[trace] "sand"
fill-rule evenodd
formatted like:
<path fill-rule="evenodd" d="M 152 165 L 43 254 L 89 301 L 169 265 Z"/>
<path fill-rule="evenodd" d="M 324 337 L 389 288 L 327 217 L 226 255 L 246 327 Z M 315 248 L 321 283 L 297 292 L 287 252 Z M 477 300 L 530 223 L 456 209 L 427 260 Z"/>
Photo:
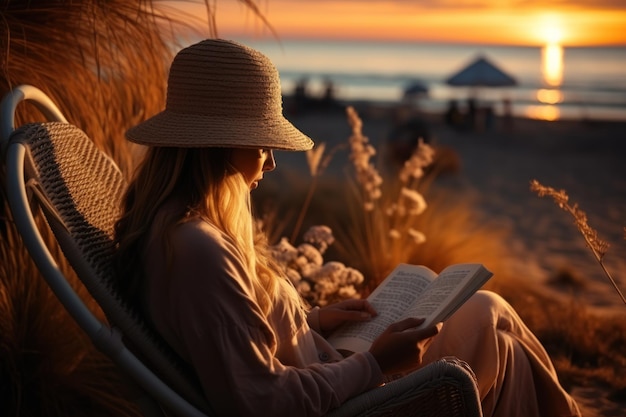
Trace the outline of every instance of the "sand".
<path fill-rule="evenodd" d="M 583 304 L 594 310 L 626 315 L 626 308 L 576 228 L 571 217 L 555 205 L 551 199 L 539 197 L 529 189 L 530 180 L 536 179 L 544 185 L 566 190 L 572 202 L 576 202 L 587 213 L 589 225 L 596 229 L 599 237 L 611 245 L 603 261 L 626 296 L 626 242 L 624 238 L 626 223 L 626 122 L 610 122 L 579 120 L 553 122 L 514 118 L 510 126 L 497 118 L 490 128 L 477 131 L 457 130 L 445 125 L 442 116 L 419 114 L 420 118 L 426 121 L 431 142 L 438 146 L 452 148 L 460 156 L 461 170 L 457 174 L 444 177 L 435 185 L 456 194 L 463 199 L 473 199 L 476 208 L 490 221 L 509 231 L 510 240 L 506 242 L 516 256 L 517 264 L 510 267 L 547 288 L 550 279 L 563 269 L 584 282 L 584 290 L 576 295 Z M 345 141 L 351 132 L 341 109 L 289 114 L 290 120 L 318 142 L 326 142 L 328 146 Z M 364 122 L 363 131 L 376 146 L 387 143 L 394 127 L 392 109 L 362 102 L 357 108 Z M 573 392 L 586 417 L 622 415 L 624 406 L 607 400 L 606 393 L 594 388 L 574 387 Z M 289 166 L 291 176 L 294 171 L 307 176 L 306 162 L 301 154 L 278 155 L 278 163 Z M 339 174 L 342 167 L 330 165 L 328 175 Z"/>
<path fill-rule="evenodd" d="M 527 120 L 516 120 L 513 130 L 496 129 L 484 133 L 458 134 L 441 127 L 438 131 L 439 143 L 451 146 L 460 153 L 463 163 L 463 174 L 455 179 L 457 189 L 476 195 L 477 207 L 510 229 L 511 245 L 518 253 L 524 269 L 532 265 L 535 279 L 542 283 L 560 270 L 568 270 L 588 283 L 582 301 L 598 308 L 624 307 L 575 226 L 571 216 L 558 208 L 550 198 L 540 198 L 529 190 L 529 182 L 534 178 L 544 185 L 566 190 L 572 203 L 576 202 L 587 213 L 589 225 L 598 231 L 598 236 L 612 245 L 602 261 L 616 279 L 622 278 L 620 287 L 626 291 L 623 275 L 626 271 L 626 242 L 623 237 L 626 224 L 626 124 L 618 123 L 591 124 L 579 122 L 561 122 L 555 123 Z"/>

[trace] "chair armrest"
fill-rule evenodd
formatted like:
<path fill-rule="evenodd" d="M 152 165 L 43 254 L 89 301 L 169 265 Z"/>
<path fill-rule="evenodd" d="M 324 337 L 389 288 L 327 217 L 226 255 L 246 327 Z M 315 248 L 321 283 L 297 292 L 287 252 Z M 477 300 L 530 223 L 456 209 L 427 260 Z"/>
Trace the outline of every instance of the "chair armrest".
<path fill-rule="evenodd" d="M 455 358 L 444 358 L 397 380 L 371 390 L 349 400 L 338 408 L 330 412 L 326 417 L 369 416 L 418 416 L 423 417 L 462 416 L 481 417 L 482 413 L 475 377 L 468 365 Z"/>
<path fill-rule="evenodd" d="M 15 129 L 14 121 L 16 109 L 19 103 L 23 101 L 31 101 L 43 114 L 47 120 L 54 121 L 67 122 L 66 118 L 51 99 L 39 89 L 33 86 L 23 84 L 15 87 L 5 95 L 0 103 L 0 149 L 3 156 L 9 143 L 9 138 L 11 134 Z"/>

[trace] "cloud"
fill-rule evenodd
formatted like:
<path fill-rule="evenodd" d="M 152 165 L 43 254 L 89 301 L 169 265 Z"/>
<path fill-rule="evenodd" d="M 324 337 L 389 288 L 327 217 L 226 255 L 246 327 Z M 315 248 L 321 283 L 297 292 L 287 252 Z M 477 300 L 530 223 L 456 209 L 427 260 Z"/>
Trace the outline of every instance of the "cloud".
<path fill-rule="evenodd" d="M 395 3 L 397 7 L 434 10 L 439 9 L 444 10 L 448 9 L 461 10 L 514 9 L 580 9 L 601 10 L 605 9 L 620 10 L 626 10 L 626 1 L 622 0 L 578 0 L 574 1 L 568 0 L 397 0 L 384 2 L 391 6 Z M 317 0 L 317 3 L 327 2 L 360 5 L 366 9 L 368 3 L 380 3 L 382 0 Z M 289 2 L 308 2 L 311 0 L 289 0 Z"/>
<path fill-rule="evenodd" d="M 513 7 L 536 8 L 543 8 L 547 9 L 552 8 L 587 9 L 597 10 L 608 9 L 626 9 L 626 2 L 623 0 L 579 0 L 575 1 L 567 0 L 519 0 L 508 2 L 513 4 Z"/>

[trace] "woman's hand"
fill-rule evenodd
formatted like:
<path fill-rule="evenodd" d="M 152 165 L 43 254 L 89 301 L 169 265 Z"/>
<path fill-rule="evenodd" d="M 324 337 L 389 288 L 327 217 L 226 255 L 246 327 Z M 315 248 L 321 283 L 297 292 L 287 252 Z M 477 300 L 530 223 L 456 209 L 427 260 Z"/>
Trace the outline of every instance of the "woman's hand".
<path fill-rule="evenodd" d="M 320 308 L 319 313 L 319 323 L 320 329 L 324 334 L 328 334 L 344 323 L 349 322 L 358 322 L 367 321 L 378 314 L 368 301 L 363 299 L 355 299 L 353 300 L 346 300 Z"/>
<path fill-rule="evenodd" d="M 422 329 L 416 330 L 416 328 L 424 322 L 424 319 L 413 318 L 409 318 L 392 324 L 374 341 L 369 351 L 377 361 L 383 373 L 387 373 L 414 369 L 422 363 L 423 356 L 432 340 L 434 335 L 438 334 L 442 326 L 442 323 Z"/>

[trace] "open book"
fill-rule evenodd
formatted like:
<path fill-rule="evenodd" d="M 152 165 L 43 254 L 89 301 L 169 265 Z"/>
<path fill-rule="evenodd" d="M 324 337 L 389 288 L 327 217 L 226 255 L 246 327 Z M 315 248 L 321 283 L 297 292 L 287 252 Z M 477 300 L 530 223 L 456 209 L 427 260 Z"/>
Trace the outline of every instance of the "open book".
<path fill-rule="evenodd" d="M 346 324 L 335 331 L 328 340 L 336 349 L 354 352 L 367 351 L 373 342 L 390 324 L 410 317 L 425 318 L 425 322 L 419 328 L 424 328 L 446 320 L 453 313 L 493 275 L 490 271 L 480 264 L 460 264 L 447 267 L 438 275 L 425 266 L 399 264 L 370 295 L 368 300 L 379 314 L 370 321 Z"/>

